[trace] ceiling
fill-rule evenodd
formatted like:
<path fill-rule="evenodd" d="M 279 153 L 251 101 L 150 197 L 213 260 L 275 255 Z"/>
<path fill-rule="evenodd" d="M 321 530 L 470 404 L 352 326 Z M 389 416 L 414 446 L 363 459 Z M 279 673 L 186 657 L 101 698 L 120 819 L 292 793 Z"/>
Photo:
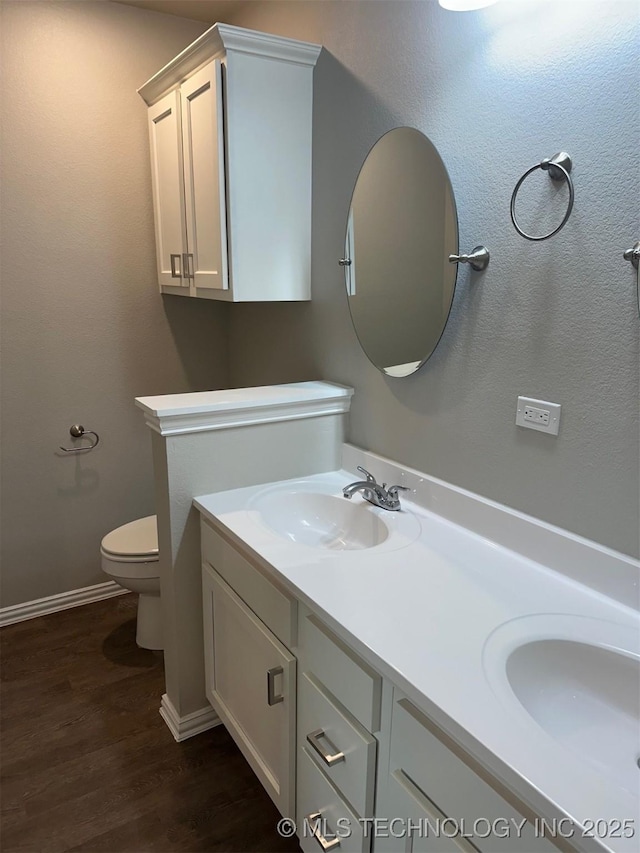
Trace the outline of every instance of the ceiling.
<path fill-rule="evenodd" d="M 238 12 L 242 6 L 247 5 L 247 0 L 115 0 L 113 1 L 144 9 L 160 12 L 211 23 L 219 21 L 224 22 L 232 17 L 232 15 Z"/>

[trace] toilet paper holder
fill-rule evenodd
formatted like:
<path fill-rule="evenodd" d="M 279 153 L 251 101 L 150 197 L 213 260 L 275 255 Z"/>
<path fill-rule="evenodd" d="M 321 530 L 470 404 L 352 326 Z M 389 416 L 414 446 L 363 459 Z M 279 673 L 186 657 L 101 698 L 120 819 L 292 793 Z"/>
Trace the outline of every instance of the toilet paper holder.
<path fill-rule="evenodd" d="M 91 435 L 95 437 L 95 441 L 92 444 L 70 448 L 66 448 L 60 445 L 60 449 L 66 453 L 75 453 L 83 451 L 88 451 L 94 449 L 98 444 L 100 439 L 97 433 L 91 430 L 86 430 L 81 424 L 75 424 L 70 427 L 69 432 L 70 435 L 75 438 L 79 438 Z"/>

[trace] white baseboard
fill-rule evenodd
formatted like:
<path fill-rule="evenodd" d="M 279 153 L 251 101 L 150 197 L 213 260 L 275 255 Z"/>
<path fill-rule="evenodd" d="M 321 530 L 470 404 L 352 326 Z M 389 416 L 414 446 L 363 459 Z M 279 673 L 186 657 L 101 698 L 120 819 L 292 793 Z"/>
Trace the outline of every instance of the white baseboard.
<path fill-rule="evenodd" d="M 0 609 L 0 627 L 23 621 L 116 596 L 129 592 L 113 581 L 103 583 L 46 597 Z"/>
<path fill-rule="evenodd" d="M 208 706 L 184 716 L 180 717 L 167 694 L 163 694 L 160 709 L 160 714 L 177 742 L 180 742 L 219 725 L 222 722 L 212 707 Z"/>

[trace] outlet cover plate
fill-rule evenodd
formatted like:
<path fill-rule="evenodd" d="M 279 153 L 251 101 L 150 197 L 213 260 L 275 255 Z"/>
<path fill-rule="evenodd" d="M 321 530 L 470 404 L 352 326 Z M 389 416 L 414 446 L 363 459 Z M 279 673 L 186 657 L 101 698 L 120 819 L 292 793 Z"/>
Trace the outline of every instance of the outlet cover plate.
<path fill-rule="evenodd" d="M 517 405 L 516 420 L 516 425 L 554 435 L 558 434 L 560 422 L 561 408 L 560 404 L 519 396 Z"/>

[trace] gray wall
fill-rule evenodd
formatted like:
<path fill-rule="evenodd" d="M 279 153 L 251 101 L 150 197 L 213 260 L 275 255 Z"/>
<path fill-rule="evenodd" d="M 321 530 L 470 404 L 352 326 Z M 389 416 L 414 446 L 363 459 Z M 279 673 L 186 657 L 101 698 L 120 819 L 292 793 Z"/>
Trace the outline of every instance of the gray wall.
<path fill-rule="evenodd" d="M 322 377 L 355 386 L 350 432 L 352 442 L 630 554 L 639 553 L 638 321 L 632 270 L 620 254 L 638 239 L 640 150 L 638 3 L 634 2 L 502 2 L 482 12 L 459 14 L 444 11 L 433 2 L 247 3 L 231 23 L 322 43 L 326 48 L 317 65 L 314 114 L 313 301 L 310 305 L 235 305 L 231 318 L 231 384 L 248 385 Z M 434 141 L 450 173 L 458 207 L 462 251 L 484 242 L 492 252 L 491 266 L 482 277 L 461 268 L 451 320 L 432 359 L 414 377 L 387 379 L 373 368 L 359 348 L 350 324 L 338 261 L 341 254 L 350 195 L 362 160 L 377 137 L 397 124 L 417 127 Z M 545 243 L 528 243 L 516 234 L 509 220 L 509 199 L 516 180 L 531 165 L 563 148 L 575 159 L 576 207 L 564 232 Z M 559 438 L 514 427 L 517 394 L 559 402 L 563 407 Z M 545 228 L 545 199 L 554 194 L 553 216 L 565 201 L 538 172 L 522 200 L 530 228 Z"/>
<path fill-rule="evenodd" d="M 102 581 L 97 548 L 104 531 L 153 510 L 150 440 L 131 399 L 139 395 L 323 377 L 355 386 L 350 435 L 351 441 L 631 554 L 639 554 L 638 329 L 632 271 L 619 255 L 638 238 L 640 137 L 637 3 L 621 2 L 556 2 L 503 2 L 483 12 L 458 15 L 441 10 L 435 2 L 244 3 L 230 22 L 325 44 L 315 73 L 313 302 L 306 304 L 229 306 L 157 296 L 145 110 L 134 89 L 206 28 L 200 23 L 105 2 L 3 2 L 2 295 L 3 606 Z M 451 175 L 458 206 L 462 250 L 484 241 L 492 251 L 491 267 L 481 278 L 461 270 L 452 318 L 436 354 L 414 377 L 393 380 L 378 373 L 360 350 L 350 324 L 339 267 L 349 200 L 359 168 L 373 141 L 398 124 L 416 126 L 436 143 Z M 507 217 L 510 192 L 521 171 L 562 147 L 573 155 L 578 200 L 563 234 L 543 244 L 528 244 L 515 234 Z M 562 402 L 563 422 L 558 440 L 513 426 L 517 393 Z M 101 432 L 101 446 L 91 454 L 67 458 L 55 452 L 75 420 Z M 542 222 L 548 192 L 542 182 L 530 188 L 531 209 Z"/>
<path fill-rule="evenodd" d="M 133 396 L 223 387 L 227 384 L 226 306 L 159 296 L 156 284 L 146 110 L 135 89 L 205 29 L 202 24 L 109 3 L 3 2 L 2 277 L 2 495 L 2 606 L 9 605 L 104 581 L 98 552 L 101 535 L 118 525 L 154 511 L 150 439 L 139 411 L 133 406 Z M 68 427 L 76 421 L 100 432 L 101 445 L 89 454 L 63 456 L 55 448 L 69 442 Z"/>

